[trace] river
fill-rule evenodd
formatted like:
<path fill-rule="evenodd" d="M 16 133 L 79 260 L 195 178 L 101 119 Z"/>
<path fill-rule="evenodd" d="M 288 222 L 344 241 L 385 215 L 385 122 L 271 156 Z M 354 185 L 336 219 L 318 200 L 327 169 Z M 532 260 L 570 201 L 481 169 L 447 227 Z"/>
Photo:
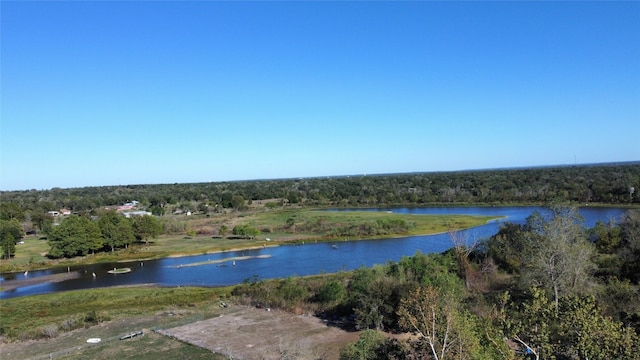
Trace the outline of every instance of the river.
<path fill-rule="evenodd" d="M 214 254 L 124 263 L 98 264 L 59 269 L 52 269 L 22 273 L 3 274 L 0 281 L 28 279 L 57 274 L 78 272 L 73 276 L 67 276 L 59 282 L 50 282 L 24 286 L 0 292 L 0 299 L 80 289 L 125 285 L 152 284 L 163 286 L 220 286 L 237 284 L 249 279 L 263 279 L 331 273 L 400 260 L 404 256 L 412 256 L 418 251 L 424 253 L 443 252 L 453 246 L 447 233 L 434 235 L 362 241 L 341 241 L 330 243 L 310 243 L 302 245 L 284 245 L 251 250 L 234 251 Z M 503 222 L 522 223 L 535 211 L 545 211 L 539 207 L 467 207 L 439 208 L 400 208 L 367 210 L 411 214 L 462 214 L 504 217 L 499 220 L 459 233 L 471 242 L 487 238 L 496 233 Z M 579 210 L 585 221 L 585 227 L 593 227 L 597 221 L 618 221 L 626 210 L 618 208 L 606 208 L 584 207 Z M 107 273 L 115 268 L 129 267 L 131 272 L 120 274 Z"/>

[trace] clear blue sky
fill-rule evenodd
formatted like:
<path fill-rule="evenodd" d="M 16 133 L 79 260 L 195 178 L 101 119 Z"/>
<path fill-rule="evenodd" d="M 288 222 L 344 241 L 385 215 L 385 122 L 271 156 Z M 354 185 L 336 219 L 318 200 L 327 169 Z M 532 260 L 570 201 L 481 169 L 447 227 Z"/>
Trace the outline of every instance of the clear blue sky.
<path fill-rule="evenodd" d="M 51 1 L 39 2 L 1 1 L 1 159 L 0 190 L 41 189 L 109 185 L 198 182 L 408 172 L 420 172 L 640 160 L 640 2 L 294 2 L 263 2 Z"/>

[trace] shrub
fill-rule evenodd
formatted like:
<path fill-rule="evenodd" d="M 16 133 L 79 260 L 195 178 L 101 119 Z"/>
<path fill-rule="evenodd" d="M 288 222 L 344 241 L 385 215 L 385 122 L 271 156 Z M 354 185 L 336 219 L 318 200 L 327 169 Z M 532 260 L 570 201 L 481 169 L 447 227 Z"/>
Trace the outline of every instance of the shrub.
<path fill-rule="evenodd" d="M 104 321 L 108 321 L 109 319 L 108 317 L 96 312 L 95 310 L 92 310 L 85 315 L 84 322 L 86 323 L 93 324 L 97 324 Z"/>
<path fill-rule="evenodd" d="M 71 318 L 64 320 L 60 327 L 61 330 L 66 331 L 70 331 L 78 328 L 82 326 L 82 323 L 76 318 Z"/>
<path fill-rule="evenodd" d="M 50 324 L 48 325 L 44 325 L 41 329 L 41 335 L 47 338 L 53 338 L 57 336 L 58 334 L 58 326 L 54 324 Z"/>

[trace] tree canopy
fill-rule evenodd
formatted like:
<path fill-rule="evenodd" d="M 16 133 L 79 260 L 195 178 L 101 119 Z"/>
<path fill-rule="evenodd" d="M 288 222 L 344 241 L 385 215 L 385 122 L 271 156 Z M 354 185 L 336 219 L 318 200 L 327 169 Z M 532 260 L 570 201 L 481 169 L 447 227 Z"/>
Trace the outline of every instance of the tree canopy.
<path fill-rule="evenodd" d="M 203 203 L 214 209 L 242 209 L 249 202 L 273 199 L 285 199 L 287 204 L 322 206 L 422 206 L 438 204 L 497 204 L 528 203 L 545 204 L 555 200 L 578 203 L 640 204 L 640 197 L 629 189 L 640 189 L 640 162 L 608 164 L 447 172 L 369 175 L 225 182 L 90 187 L 67 189 L 8 191 L 0 192 L 4 204 L 0 212 L 2 216 L 19 216 L 27 211 L 42 211 L 42 207 L 54 210 L 65 208 L 77 212 L 89 212 L 97 207 L 121 204 L 136 199 L 156 214 L 162 214 L 167 206 L 188 202 Z"/>
<path fill-rule="evenodd" d="M 6 259 L 10 258 L 15 255 L 16 247 L 16 243 L 24 236 L 24 232 L 19 222 L 15 218 L 12 220 L 0 219 L 0 246 L 2 249 L 2 257 Z"/>

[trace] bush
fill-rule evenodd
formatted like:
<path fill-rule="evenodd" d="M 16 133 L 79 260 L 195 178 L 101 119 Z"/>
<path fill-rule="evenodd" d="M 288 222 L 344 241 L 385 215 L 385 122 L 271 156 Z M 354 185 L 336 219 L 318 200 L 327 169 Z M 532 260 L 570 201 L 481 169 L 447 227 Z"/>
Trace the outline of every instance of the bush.
<path fill-rule="evenodd" d="M 335 303 L 339 303 L 346 295 L 346 289 L 342 284 L 337 281 L 331 281 L 320 288 L 317 293 L 315 297 L 316 301 L 324 304 Z"/>
<path fill-rule="evenodd" d="M 46 325 L 41 328 L 41 335 L 47 338 L 53 338 L 57 336 L 58 334 L 58 326 L 54 324 L 48 324 L 50 325 Z"/>
<path fill-rule="evenodd" d="M 109 319 L 108 317 L 96 312 L 95 310 L 89 312 L 85 315 L 84 322 L 87 323 L 92 324 L 96 324 L 100 323 L 104 321 L 108 321 Z"/>
<path fill-rule="evenodd" d="M 79 328 L 83 325 L 77 318 L 71 318 L 66 320 L 61 324 L 60 329 L 64 331 L 70 331 Z"/>

